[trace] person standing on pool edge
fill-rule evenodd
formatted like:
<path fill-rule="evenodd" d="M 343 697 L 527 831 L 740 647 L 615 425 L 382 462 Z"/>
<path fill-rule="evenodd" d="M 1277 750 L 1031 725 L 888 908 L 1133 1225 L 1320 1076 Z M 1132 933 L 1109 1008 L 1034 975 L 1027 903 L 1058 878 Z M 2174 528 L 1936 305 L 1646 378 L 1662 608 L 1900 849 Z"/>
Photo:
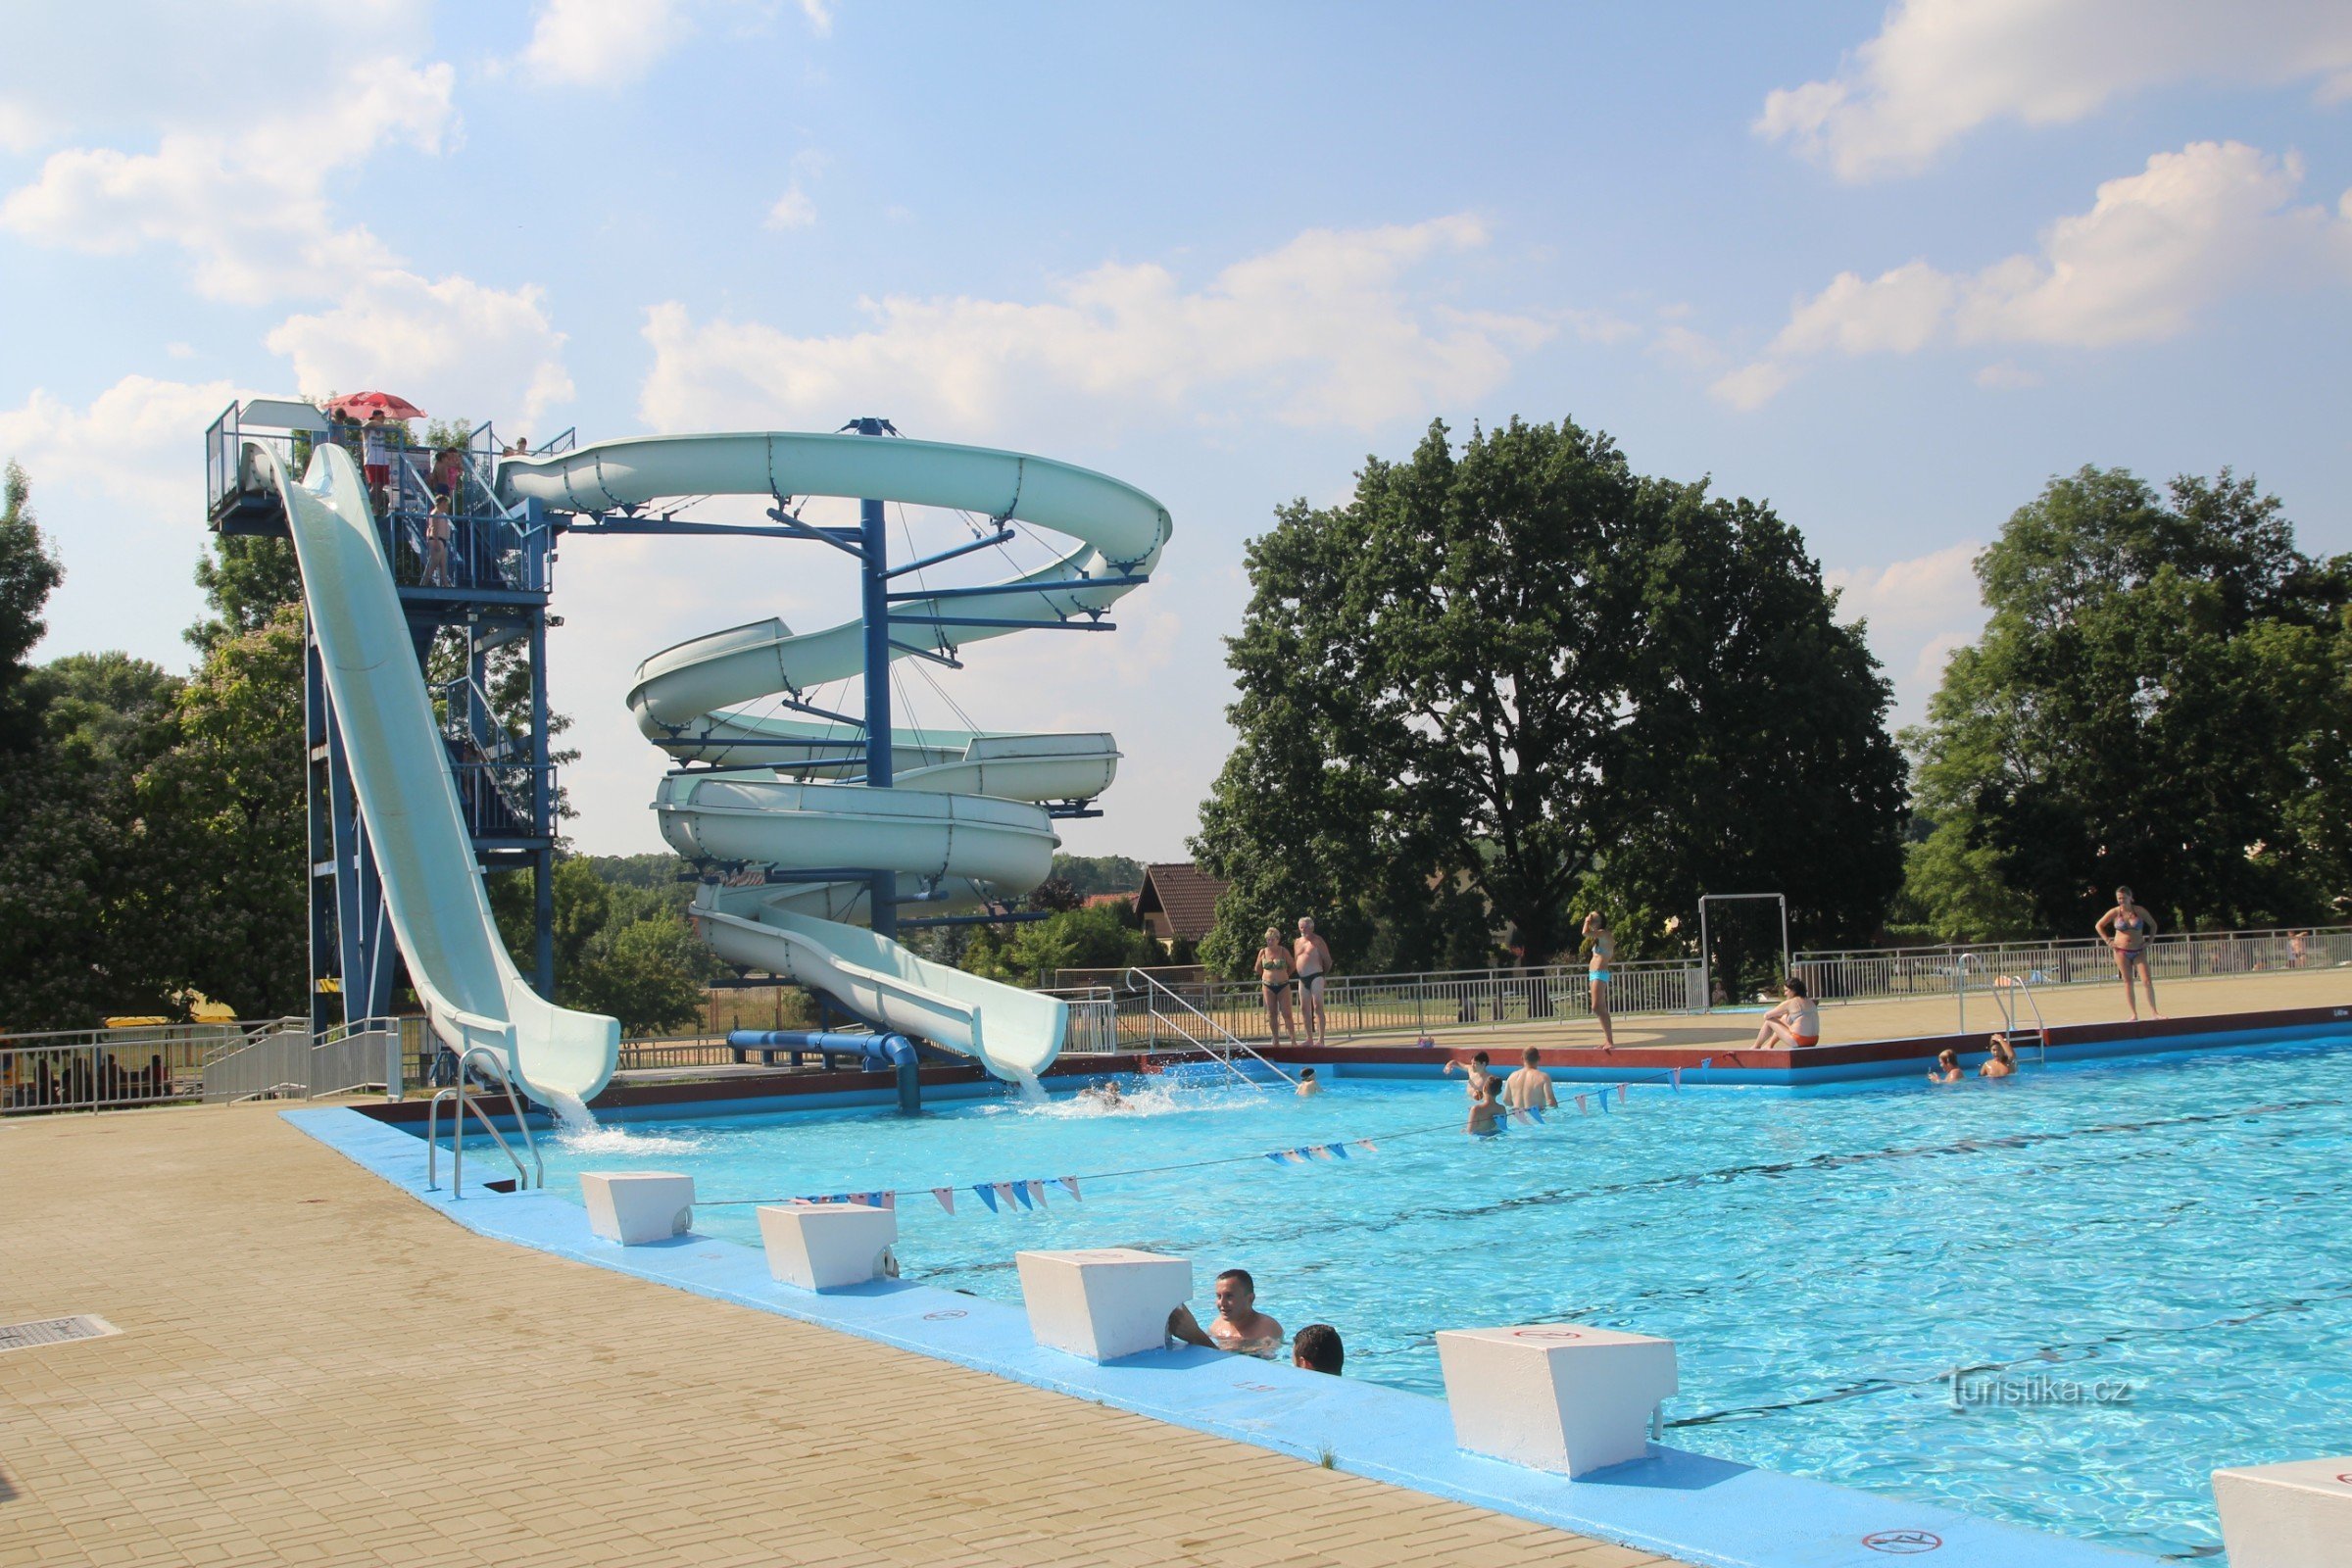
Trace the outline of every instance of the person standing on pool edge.
<path fill-rule="evenodd" d="M 1608 993 L 1615 951 L 1614 939 L 1598 910 L 1588 913 L 1583 923 L 1582 934 L 1589 951 L 1589 978 L 1591 1006 L 1603 1034 L 1603 1051 L 1614 1051 L 1612 1022 L 1609 1009 Z"/>
<path fill-rule="evenodd" d="M 2138 1004 L 2132 990 L 2134 965 L 2146 991 L 2150 1012 L 2159 1019 L 2164 1016 L 2158 1009 L 2145 943 L 2158 931 L 2153 916 L 2135 902 L 2132 888 L 2125 886 L 2116 888 L 2116 906 L 2102 915 L 2093 930 L 2101 942 L 2113 950 L 2133 1021 L 2139 1021 Z"/>
<path fill-rule="evenodd" d="M 1292 1047 L 1299 1046 L 1298 1023 L 1292 1009 L 1291 994 L 1296 971 L 1292 950 L 1284 944 L 1278 926 L 1269 926 L 1264 930 L 1262 946 L 1254 961 L 1261 981 L 1262 998 L 1268 1019 L 1270 1044 L 1280 1046 L 1284 1025 L 1289 1027 Z"/>
<path fill-rule="evenodd" d="M 1324 978 L 1333 967 L 1332 955 L 1328 943 L 1316 933 L 1312 916 L 1301 916 L 1298 922 L 1298 937 L 1293 946 L 1295 964 L 1298 977 L 1299 1003 L 1299 1020 L 1304 1029 L 1306 1046 L 1327 1045 L 1327 1022 L 1323 999 Z"/>

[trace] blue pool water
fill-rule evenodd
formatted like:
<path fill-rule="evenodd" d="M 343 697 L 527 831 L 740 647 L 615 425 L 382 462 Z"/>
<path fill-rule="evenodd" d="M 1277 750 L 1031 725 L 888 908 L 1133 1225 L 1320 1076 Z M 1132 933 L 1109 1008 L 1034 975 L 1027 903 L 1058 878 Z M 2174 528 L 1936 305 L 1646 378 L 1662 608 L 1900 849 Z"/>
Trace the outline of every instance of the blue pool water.
<path fill-rule="evenodd" d="M 1937 1090 L 1918 1082 L 1834 1094 L 1636 1089 L 1630 1102 L 1483 1143 L 1460 1136 L 1460 1086 L 1339 1081 L 1313 1102 L 1250 1091 L 1149 1091 L 1135 1109 L 968 1102 L 909 1122 L 882 1109 L 645 1124 L 546 1141 L 551 1189 L 576 1198 L 580 1169 L 663 1168 L 698 1177 L 698 1230 L 758 1246 L 755 1208 L 710 1201 L 902 1188 L 900 1254 L 907 1277 L 1016 1301 L 1015 1249 L 1129 1245 L 1193 1256 L 1202 1319 L 1212 1273 L 1239 1264 L 1259 1279 L 1259 1304 L 1292 1328 L 1320 1319 L 1343 1331 L 1350 1375 L 1438 1394 L 1437 1328 L 1569 1319 L 1672 1337 L 1682 1365 L 1667 1440 L 1676 1446 L 2152 1553 L 2208 1556 L 2220 1549 L 2208 1479 L 2212 1467 L 2352 1450 L 2352 1238 L 2342 1221 L 2352 1183 L 2352 1051 L 2316 1046 L 2027 1070 L 2021 1079 Z M 970 1183 L 1080 1175 L 1083 1203 L 1051 1186 L 1045 1211 L 989 1214 Z M 1303 1165 L 1269 1163 L 1265 1150 L 1371 1137 L 1380 1151 Z M 1100 1173 L 1212 1159 L 1230 1162 L 1118 1178 Z M 953 1219 L 922 1190 L 956 1187 Z M 1954 1407 L 1954 1367 L 1972 1397 Z"/>

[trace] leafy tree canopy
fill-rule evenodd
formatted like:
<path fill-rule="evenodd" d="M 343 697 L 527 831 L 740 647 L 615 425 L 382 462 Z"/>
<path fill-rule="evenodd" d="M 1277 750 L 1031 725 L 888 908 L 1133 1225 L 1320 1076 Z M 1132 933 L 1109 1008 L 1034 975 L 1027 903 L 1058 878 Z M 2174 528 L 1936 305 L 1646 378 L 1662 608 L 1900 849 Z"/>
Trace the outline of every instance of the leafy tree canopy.
<path fill-rule="evenodd" d="M 2280 502 L 2226 468 L 2213 479 L 2181 475 L 2161 492 L 2123 469 L 2082 468 L 2016 512 L 1976 565 L 1989 616 L 1983 638 L 1951 659 L 1925 726 L 1907 735 L 1933 835 L 1912 850 L 1906 901 L 1917 916 L 1950 937 L 2087 929 L 2123 883 L 2175 927 L 2291 923 L 2325 916 L 2352 881 L 2352 557 L 2319 563 L 2299 552 Z"/>
<path fill-rule="evenodd" d="M 1890 696 L 1855 626 L 1842 626 L 1799 537 L 1766 507 L 1637 473 L 1605 433 L 1516 420 L 1456 447 L 1439 422 L 1405 463 L 1369 459 L 1348 504 L 1324 510 L 1294 502 L 1247 551 L 1253 595 L 1228 656 L 1242 694 L 1228 713 L 1241 738 L 1206 804 L 1194 851 L 1208 870 L 1232 882 L 1202 958 L 1229 971 L 1244 967 L 1262 927 L 1312 913 L 1350 968 L 1444 966 L 1490 961 L 1497 935 L 1532 962 L 1568 949 L 1581 908 L 1605 907 L 1631 951 L 1659 942 L 1704 890 L 1785 889 L 1809 933 L 1829 939 L 1871 930 L 1900 878 L 1902 763 L 1883 726 Z"/>

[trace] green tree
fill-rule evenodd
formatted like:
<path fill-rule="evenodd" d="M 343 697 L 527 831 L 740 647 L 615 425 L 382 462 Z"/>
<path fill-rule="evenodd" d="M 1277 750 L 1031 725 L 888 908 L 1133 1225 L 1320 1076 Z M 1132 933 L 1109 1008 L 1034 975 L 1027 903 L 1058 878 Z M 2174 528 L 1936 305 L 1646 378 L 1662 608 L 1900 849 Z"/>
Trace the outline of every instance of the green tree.
<path fill-rule="evenodd" d="M 1202 958 L 1230 972 L 1245 966 L 1263 927 L 1307 913 L 1363 968 L 1486 962 L 1499 931 L 1533 962 L 1568 949 L 1579 904 L 1611 902 L 1630 951 L 1663 939 L 1666 923 L 1731 877 L 1806 878 L 1805 853 L 1826 853 L 1852 880 L 1807 879 L 1813 920 L 1840 932 L 1873 924 L 1899 875 L 1901 762 L 1883 727 L 1887 692 L 1855 628 L 1841 627 L 1800 540 L 1766 508 L 1637 473 L 1605 433 L 1514 420 L 1456 449 L 1440 422 L 1404 464 L 1368 459 L 1349 504 L 1325 510 L 1293 503 L 1247 551 L 1253 595 L 1229 655 L 1241 696 L 1228 712 L 1240 739 L 1203 808 L 1195 854 L 1231 884 Z"/>
<path fill-rule="evenodd" d="M 676 886 L 640 879 L 641 862 L 659 860 L 658 856 L 612 858 L 565 856 L 557 861 L 554 879 L 555 1000 L 563 1004 L 615 1016 L 629 1034 L 657 1033 L 692 1020 L 699 1012 L 705 985 L 724 967 L 684 917 Z M 492 903 L 513 957 L 526 975 L 532 971 L 532 873 L 525 871 L 492 879 Z"/>
<path fill-rule="evenodd" d="M 204 590 L 212 614 L 182 634 L 199 653 L 207 653 L 226 637 L 257 631 L 268 625 L 284 606 L 302 604 L 303 590 L 293 547 L 289 539 L 252 536 L 225 535 L 215 538 L 199 558 L 195 571 L 195 582 Z"/>
<path fill-rule="evenodd" d="M 252 1018 L 308 1011 L 308 771 L 303 750 L 305 631 L 300 607 L 282 603 L 261 627 L 221 637 L 177 696 L 177 742 L 140 774 L 137 800 L 147 830 L 146 900 L 162 964 L 175 988 L 193 988 Z"/>
<path fill-rule="evenodd" d="M 978 927 L 963 951 L 961 965 L 969 972 L 1020 986 L 1051 986 L 1057 970 L 1077 968 L 1115 968 L 1161 961 L 1162 954 L 1129 912 L 1110 906 L 1068 908 L 1041 920 Z"/>
<path fill-rule="evenodd" d="M 2118 884 L 2128 884 L 2173 927 L 2289 922 L 2318 918 L 2347 887 L 2347 782 L 2352 557 L 2318 563 L 2299 552 L 2279 500 L 2225 469 L 2216 478 L 2177 477 L 2163 494 L 2125 470 L 2088 467 L 2051 482 L 2013 516 L 1976 565 L 1989 618 L 1980 643 L 1953 656 L 1924 726 L 1909 735 L 1932 835 L 1912 851 L 1905 902 L 1920 918 L 1954 938 L 2026 927 L 2063 933 L 2086 932 Z"/>
<path fill-rule="evenodd" d="M 30 504 L 30 484 L 24 470 L 12 460 L 0 471 L 0 751 L 24 751 L 38 743 L 39 704 L 24 689 L 30 671 L 26 659 L 47 631 L 43 612 L 48 597 L 62 579 L 64 569 L 43 537 Z"/>
<path fill-rule="evenodd" d="M 1144 869 L 1141 862 L 1124 856 L 1089 857 L 1056 852 L 1053 858 L 1052 875 L 1067 881 L 1082 897 L 1104 893 L 1136 892 L 1141 889 Z"/>

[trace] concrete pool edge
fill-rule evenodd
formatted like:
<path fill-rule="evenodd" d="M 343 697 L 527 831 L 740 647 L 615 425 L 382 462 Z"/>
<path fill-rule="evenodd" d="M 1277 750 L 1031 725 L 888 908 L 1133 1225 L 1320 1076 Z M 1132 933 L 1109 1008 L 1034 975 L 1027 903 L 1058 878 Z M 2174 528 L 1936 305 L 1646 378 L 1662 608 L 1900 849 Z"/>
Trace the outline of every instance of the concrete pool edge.
<path fill-rule="evenodd" d="M 1652 1457 L 1577 1482 L 1458 1451 L 1444 1401 L 1426 1396 L 1198 1350 L 1158 1352 L 1101 1366 L 1035 1347 L 1019 1306 L 907 1282 L 819 1296 L 774 1282 L 759 1250 L 695 1234 L 659 1246 L 626 1249 L 593 1238 L 582 1207 L 546 1193 L 499 1195 L 469 1180 L 464 1200 L 423 1189 L 425 1152 L 413 1134 L 347 1106 L 282 1111 L 287 1123 L 477 1235 L 854 1336 L 1450 1500 L 1716 1568 L 1854 1568 L 1894 1555 L 1928 1554 L 1956 1568 L 2118 1568 L 2151 1558 L 1971 1517 L 1945 1509 L 1657 1446 Z"/>

